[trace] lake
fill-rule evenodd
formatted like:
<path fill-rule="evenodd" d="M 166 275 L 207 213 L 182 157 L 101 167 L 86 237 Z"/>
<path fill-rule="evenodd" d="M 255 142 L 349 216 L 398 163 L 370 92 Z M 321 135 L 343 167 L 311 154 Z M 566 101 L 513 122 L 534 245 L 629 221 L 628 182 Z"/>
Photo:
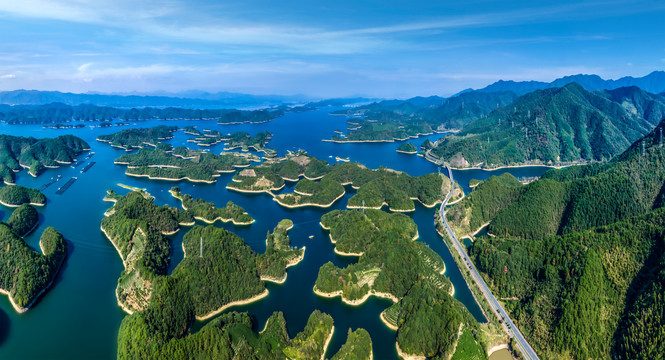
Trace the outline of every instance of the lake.
<path fill-rule="evenodd" d="M 291 245 L 307 248 L 304 261 L 288 270 L 288 278 L 283 285 L 267 283 L 270 295 L 259 302 L 229 310 L 250 312 L 257 329 L 262 329 L 268 317 L 275 311 L 283 311 L 291 338 L 303 329 L 311 312 L 318 309 L 333 316 L 336 331 L 326 356 L 331 357 L 346 340 L 347 329 L 365 328 L 371 334 L 375 359 L 396 359 L 395 334 L 380 321 L 378 314 L 391 304 L 389 300 L 372 297 L 363 305 L 355 307 L 343 304 L 339 298 L 331 299 L 317 297 L 312 290 L 320 266 L 329 261 L 343 267 L 357 259 L 335 255 L 327 234 L 319 226 L 320 216 L 334 209 L 343 209 L 353 193 L 348 193 L 329 209 L 311 208 L 289 209 L 279 206 L 268 194 L 240 194 L 224 189 L 234 174 L 222 174 L 215 184 L 158 181 L 124 176 L 125 167 L 113 164 L 113 160 L 126 152 L 94 140 L 98 135 L 116 132 L 128 127 L 63 129 L 43 129 L 41 125 L 11 125 L 1 124 L 0 133 L 40 138 L 71 134 L 81 137 L 89 143 L 95 154 L 90 160 L 97 163 L 85 173 L 79 173 L 84 166 L 50 169 L 35 179 L 23 171 L 17 174 L 17 184 L 36 188 L 61 174 L 63 179 L 43 191 L 48 199 L 47 206 L 39 208 L 40 226 L 25 239 L 33 249 L 38 249 L 39 238 L 46 227 L 53 226 L 66 237 L 69 247 L 69 255 L 51 289 L 25 314 L 16 314 L 6 296 L 0 296 L 0 359 L 112 359 L 116 358 L 118 329 L 125 314 L 117 305 L 115 295 L 117 280 L 123 270 L 122 261 L 111 244 L 100 231 L 101 218 L 111 204 L 102 200 L 108 188 L 122 194 L 128 192 L 116 185 L 120 183 L 147 189 L 154 197 L 157 205 L 181 206 L 167 191 L 173 186 L 179 186 L 183 192 L 223 206 L 230 200 L 245 208 L 257 221 L 250 226 L 219 225 L 244 238 L 247 244 L 261 254 L 265 249 L 265 236 L 282 219 L 291 218 L 296 226 L 290 231 Z M 258 124 L 219 125 L 214 121 L 147 121 L 133 124 L 129 127 L 150 127 L 159 125 L 194 126 L 226 132 L 245 131 L 252 135 L 266 129 L 275 135 L 267 146 L 282 155 L 288 150 L 305 149 L 309 154 L 333 163 L 336 156 L 360 162 L 371 168 L 386 166 L 415 176 L 438 171 L 436 166 L 420 157 L 395 152 L 400 142 L 339 144 L 320 141 L 332 137 L 334 129 L 344 129 L 346 118 L 327 114 L 334 109 L 322 109 L 314 112 L 290 113 L 269 123 Z M 449 251 L 435 230 L 433 220 L 435 208 L 429 209 L 417 203 L 415 212 L 410 214 L 418 226 L 421 240 L 441 256 L 446 264 L 446 273 L 455 287 L 455 297 L 464 304 L 478 321 L 485 321 L 451 256 Z M 454 171 L 454 176 L 467 193 L 469 179 L 483 179 L 509 171 L 517 177 L 538 176 L 546 171 L 545 166 L 492 171 L 474 170 Z M 172 236 L 171 271 L 182 258 L 181 240 L 188 227 Z M 179 130 L 169 144 L 198 147 L 185 141 L 191 137 Z M 79 178 L 63 195 L 54 192 L 72 176 Z M 410 140 L 418 147 L 425 139 L 436 140 L 443 134 L 434 134 Z M 1 207 L 0 214 L 4 220 L 8 219 L 12 208 Z M 223 150 L 223 143 L 209 148 L 215 154 Z M 197 331 L 205 322 L 197 322 L 191 331 Z M 286 191 L 291 191 L 295 183 L 287 183 Z"/>

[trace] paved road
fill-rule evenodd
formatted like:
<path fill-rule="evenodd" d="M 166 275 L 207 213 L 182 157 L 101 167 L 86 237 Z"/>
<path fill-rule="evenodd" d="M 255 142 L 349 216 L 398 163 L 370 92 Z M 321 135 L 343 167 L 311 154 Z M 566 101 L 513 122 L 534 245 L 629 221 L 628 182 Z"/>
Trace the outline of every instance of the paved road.
<path fill-rule="evenodd" d="M 451 169 L 448 164 L 445 164 L 452 184 L 451 190 L 442 204 L 439 211 L 440 216 L 446 229 L 467 269 L 485 297 L 493 311 L 499 318 L 503 320 L 502 324 L 507 333 L 514 339 L 521 352 L 527 359 L 536 360 L 540 359 L 510 318 L 493 294 L 469 258 L 464 248 L 457 238 L 448 224 L 444 213 L 445 207 L 450 198 L 453 194 L 455 189 L 455 185 Z M 426 158 L 441 166 L 441 161 L 433 157 L 428 150 L 425 154 Z"/>

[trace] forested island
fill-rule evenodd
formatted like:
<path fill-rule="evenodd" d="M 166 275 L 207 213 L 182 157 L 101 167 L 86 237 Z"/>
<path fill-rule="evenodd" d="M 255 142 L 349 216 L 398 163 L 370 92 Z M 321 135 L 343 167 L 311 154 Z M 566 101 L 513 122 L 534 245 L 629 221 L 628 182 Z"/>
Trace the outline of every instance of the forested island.
<path fill-rule="evenodd" d="M 0 278 L 0 293 L 8 295 L 11 303 L 16 312 L 22 313 L 28 310 L 39 296 L 48 289 L 55 278 L 67 254 L 67 243 L 60 233 L 52 227 L 48 227 L 42 234 L 39 243 L 41 254 L 31 249 L 21 237 L 34 228 L 36 224 L 34 213 L 26 208 L 21 207 L 15 210 L 7 223 L 0 223 Z"/>
<path fill-rule="evenodd" d="M 148 128 L 127 129 L 111 134 L 98 136 L 97 141 L 108 143 L 112 146 L 124 149 L 129 151 L 135 148 L 143 148 L 147 145 L 154 147 L 164 140 L 167 140 L 173 138 L 173 133 L 179 129 L 175 126 L 167 126 L 161 125 L 156 127 Z"/>
<path fill-rule="evenodd" d="M 176 107 L 157 108 L 153 107 L 129 108 L 131 109 L 85 104 L 71 106 L 60 103 L 53 103 L 42 105 L 0 105 L 0 121 L 12 124 L 67 123 L 73 121 L 112 121 L 116 120 L 129 121 L 143 121 L 156 119 L 163 120 L 185 119 L 190 120 L 216 120 L 221 124 L 248 123 L 260 123 L 270 121 L 284 114 L 284 110 L 280 109 L 272 110 L 246 110 L 224 109 L 196 109 Z"/>
<path fill-rule="evenodd" d="M 653 129 L 665 116 L 665 97 L 647 93 L 635 87 L 596 92 L 589 92 L 574 82 L 563 87 L 536 91 L 522 96 L 509 105 L 495 110 L 485 117 L 468 124 L 459 133 L 446 135 L 432 154 L 449 162 L 453 167 L 460 168 L 480 167 L 487 168 L 522 165 L 566 165 L 578 163 L 601 162 L 621 153 L 634 142 Z"/>
<path fill-rule="evenodd" d="M 205 130 L 193 139 L 187 141 L 193 142 L 200 146 L 211 146 L 221 142 L 226 142 L 225 151 L 228 151 L 239 148 L 243 151 L 247 151 L 251 148 L 257 151 L 263 151 L 265 147 L 272 137 L 274 135 L 267 131 L 260 132 L 253 136 L 245 132 L 237 132 L 225 135 L 218 131 Z"/>
<path fill-rule="evenodd" d="M 321 226 L 330 231 L 330 239 L 336 245 L 335 252 L 344 255 L 359 256 L 358 262 L 339 269 L 329 261 L 321 267 L 313 291 L 318 295 L 328 297 L 340 296 L 343 302 L 353 305 L 359 305 L 372 295 L 390 299 L 395 303 L 381 314 L 381 319 L 392 329 L 397 331 L 397 349 L 401 356 L 426 356 L 430 358 L 446 358 L 455 352 L 458 335 L 463 328 L 468 328 L 473 335 L 475 345 L 484 356 L 484 339 L 478 324 L 465 307 L 451 296 L 454 290 L 445 274 L 445 264 L 436 252 L 417 240 L 417 229 L 413 220 L 402 214 L 389 214 L 382 211 L 369 209 L 363 212 L 355 210 L 336 210 L 323 216 Z"/>
<path fill-rule="evenodd" d="M 333 334 L 334 328 L 332 316 L 316 310 L 311 314 L 304 329 L 293 338 L 289 337 L 284 316 L 281 312 L 276 312 L 268 319 L 264 329 L 258 333 L 253 331 L 255 324 L 251 317 L 246 313 L 231 312 L 220 315 L 195 333 L 190 333 L 192 305 L 182 298 L 158 297 L 147 310 L 127 317 L 122 322 L 118 337 L 118 359 L 191 359 L 195 358 L 234 359 L 289 359 L 318 360 L 323 358 Z"/>
<path fill-rule="evenodd" d="M 23 168 L 27 168 L 29 172 L 33 177 L 37 177 L 47 168 L 53 168 L 61 166 L 63 164 L 70 164 L 76 160 L 76 156 L 82 152 L 90 150 L 90 146 L 83 140 L 72 135 L 65 135 L 52 138 L 37 139 L 32 137 L 23 137 L 7 135 L 0 135 L 0 175 L 6 184 L 13 184 L 15 181 L 15 172 L 19 171 Z"/>
<path fill-rule="evenodd" d="M 665 232 L 665 213 L 662 188 L 665 181 L 665 151 L 660 144 L 660 131 L 665 124 L 661 122 L 656 129 L 609 162 L 548 171 L 538 180 L 522 186 L 511 174 L 485 180 L 465 199 L 448 211 L 447 217 L 462 234 L 489 221 L 488 232 L 496 236 L 477 238 L 469 249 L 469 254 L 497 297 L 506 299 L 505 306 L 531 344 L 539 353 L 552 358 L 564 356 L 576 359 L 605 358 L 633 359 L 638 358 L 657 358 L 664 352 L 662 328 L 665 323 L 665 307 L 660 297 L 665 281 L 664 238 Z"/>
<path fill-rule="evenodd" d="M 18 185 L 8 185 L 6 186 L 0 187 L 0 204 L 11 207 L 18 207 L 24 204 L 28 204 L 36 206 L 44 206 L 46 203 L 46 198 L 39 190 Z"/>
<path fill-rule="evenodd" d="M 142 149 L 133 154 L 125 154 L 115 160 L 115 164 L 127 166 L 126 175 L 141 177 L 147 177 L 152 179 L 178 181 L 183 179 L 194 182 L 214 183 L 221 172 L 234 172 L 237 167 L 249 166 L 250 160 L 242 154 L 228 153 L 217 155 L 205 152 L 193 151 L 180 147 L 172 150 L 162 149 Z"/>
<path fill-rule="evenodd" d="M 190 210 L 180 210 L 166 206 L 161 207 L 154 204 L 151 195 L 141 191 L 132 191 L 123 197 L 110 190 L 104 199 L 115 203 L 102 221 L 101 229 L 118 251 L 125 267 L 116 292 L 119 304 L 129 313 L 144 310 L 148 306 L 157 286 L 162 283 L 187 284 L 187 291 L 182 294 L 192 301 L 196 317 L 202 319 L 210 317 L 233 305 L 257 300 L 268 295 L 262 278 L 283 283 L 286 277 L 284 269 L 298 263 L 304 257 L 304 249 L 290 248 L 287 232 L 293 224 L 289 221 L 280 222 L 274 232 L 268 235 L 266 253 L 256 254 L 236 235 L 226 230 L 213 227 L 194 226 L 183 238 L 185 257 L 173 271 L 171 275 L 166 276 L 170 255 L 170 239 L 165 236 L 179 231 L 180 225 L 193 225 L 193 216 Z"/>
<path fill-rule="evenodd" d="M 174 197 L 181 201 L 183 209 L 192 213 L 194 218 L 211 224 L 218 220 L 225 222 L 232 222 L 236 225 L 247 225 L 252 224 L 255 220 L 241 207 L 229 200 L 224 208 L 217 208 L 214 203 L 211 203 L 199 198 L 195 199 L 190 195 L 181 193 L 180 187 L 173 187 L 169 192 Z"/>
<path fill-rule="evenodd" d="M 397 149 L 396 151 L 401 153 L 410 154 L 415 154 L 417 153 L 417 149 L 414 144 L 410 142 L 406 142 L 406 143 L 401 144 Z"/>
<path fill-rule="evenodd" d="M 440 202 L 450 189 L 450 183 L 447 177 L 437 174 L 428 174 L 418 177 L 412 177 L 405 173 L 385 168 L 371 170 L 358 163 L 351 162 L 332 165 L 303 153 L 287 154 L 285 161 L 271 162 L 248 168 L 236 173 L 232 182 L 227 185 L 228 189 L 244 192 L 266 192 L 274 196 L 274 200 L 283 206 L 290 207 L 312 206 L 329 207 L 346 193 L 343 185 L 349 185 L 358 190 L 356 195 L 350 198 L 347 207 L 352 208 L 380 208 L 386 205 L 393 211 L 415 211 L 414 199 L 420 201 L 423 205 L 431 207 Z M 284 187 L 286 181 L 298 181 L 293 193 L 272 194 L 276 191 Z M 464 196 L 457 186 L 453 201 Z"/>

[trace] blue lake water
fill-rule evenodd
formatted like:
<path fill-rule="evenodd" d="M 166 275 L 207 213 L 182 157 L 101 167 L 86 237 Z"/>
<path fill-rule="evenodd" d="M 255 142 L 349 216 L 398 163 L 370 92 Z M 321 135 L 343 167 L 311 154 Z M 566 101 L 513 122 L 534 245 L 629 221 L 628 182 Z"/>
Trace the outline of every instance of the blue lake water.
<path fill-rule="evenodd" d="M 307 246 L 305 258 L 300 264 L 289 269 L 287 281 L 282 285 L 267 283 L 270 295 L 261 301 L 231 310 L 248 311 L 255 320 L 257 329 L 261 329 L 274 310 L 284 312 L 290 336 L 294 335 L 303 329 L 311 312 L 317 309 L 332 315 L 336 330 L 327 354 L 330 358 L 346 340 L 347 329 L 366 328 L 371 335 L 375 359 L 397 359 L 394 343 L 395 333 L 384 326 L 378 315 L 392 302 L 372 297 L 360 307 L 344 305 L 339 298 L 327 299 L 317 297 L 312 290 L 320 265 L 330 261 L 341 267 L 353 262 L 354 258 L 336 256 L 326 233 L 319 226 L 320 217 L 328 211 L 345 208 L 350 192 L 328 209 L 311 208 L 289 209 L 281 207 L 267 194 L 243 194 L 227 191 L 225 187 L 233 174 L 223 174 L 215 184 L 194 184 L 186 182 L 153 181 L 125 176 L 124 167 L 113 164 L 113 160 L 125 152 L 95 140 L 98 135 L 112 133 L 129 127 L 62 129 L 44 129 L 40 126 L 2 124 L 0 133 L 40 138 L 71 134 L 81 137 L 89 143 L 95 154 L 90 160 L 97 162 L 87 173 L 79 173 L 85 165 L 74 168 L 68 166 L 49 170 L 36 179 L 21 171 L 17 177 L 17 184 L 36 188 L 61 174 L 63 179 L 43 191 L 48 199 L 47 205 L 39 209 L 41 221 L 38 229 L 25 239 L 36 250 L 40 235 L 46 227 L 53 226 L 66 237 L 69 247 L 69 256 L 51 289 L 25 314 L 16 314 L 6 296 L 0 295 L 0 359 L 115 359 L 117 332 L 125 314 L 117 305 L 114 291 L 123 267 L 117 252 L 100 231 L 102 215 L 112 204 L 102 201 L 107 189 L 125 193 L 117 184 L 122 183 L 147 189 L 155 198 L 155 204 L 180 205 L 167 191 L 173 186 L 180 186 L 183 192 L 215 202 L 220 207 L 230 200 L 245 208 L 257 221 L 250 226 L 235 226 L 231 224 L 215 224 L 238 234 L 257 252 L 265 251 L 265 235 L 283 218 L 293 219 L 295 225 L 290 234 L 292 246 Z M 436 166 L 420 157 L 395 152 L 400 143 L 339 144 L 320 141 L 332 137 L 334 129 L 344 129 L 346 118 L 328 115 L 330 108 L 312 112 L 291 113 L 266 124 L 217 125 L 215 121 L 148 121 L 130 125 L 130 127 L 149 127 L 159 125 L 194 126 L 226 132 L 247 131 L 250 135 L 267 129 L 275 135 L 268 145 L 282 155 L 288 150 L 306 149 L 311 155 L 334 163 L 335 155 L 360 162 L 371 168 L 383 166 L 406 172 L 415 176 L 437 171 Z M 435 210 L 418 205 L 411 215 L 418 226 L 421 240 L 438 253 L 446 263 L 446 273 L 455 287 L 455 295 L 480 322 L 485 320 L 466 285 L 447 248 L 435 231 L 433 220 Z M 469 179 L 483 179 L 506 172 L 522 177 L 541 175 L 548 168 L 532 167 L 492 171 L 472 170 L 454 171 L 454 176 L 467 193 Z M 172 237 L 171 271 L 183 257 L 180 246 L 185 228 Z M 185 142 L 191 137 L 180 131 L 168 143 L 197 148 L 195 144 Z M 56 195 L 55 191 L 73 175 L 79 178 L 63 195 Z M 418 147 L 427 137 L 433 141 L 444 135 L 435 134 L 410 140 Z M 0 215 L 5 221 L 11 213 L 12 208 L 0 207 Z M 216 154 L 223 150 L 223 143 L 208 148 Z M 205 323 L 196 323 L 192 331 L 196 331 Z"/>

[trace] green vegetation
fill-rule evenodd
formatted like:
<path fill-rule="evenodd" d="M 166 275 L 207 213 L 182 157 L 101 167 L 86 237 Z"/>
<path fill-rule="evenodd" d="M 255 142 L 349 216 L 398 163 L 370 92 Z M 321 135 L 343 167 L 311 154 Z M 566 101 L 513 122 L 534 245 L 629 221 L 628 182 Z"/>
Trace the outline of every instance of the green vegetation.
<path fill-rule="evenodd" d="M 290 248 L 287 232 L 293 224 L 289 219 L 279 223 L 273 234 L 268 234 L 266 253 L 258 255 L 249 248 L 240 237 L 226 230 L 213 227 L 194 226 L 184 237 L 182 245 L 186 256 L 173 271 L 171 275 L 166 276 L 170 253 L 170 240 L 163 235 L 175 233 L 179 228 L 179 224 L 194 224 L 191 211 L 159 206 L 152 203 L 153 199 L 146 192 L 132 191 L 123 197 L 110 191 L 105 200 L 116 202 L 102 221 L 102 229 L 121 255 L 125 269 L 119 281 L 116 292 L 119 302 L 126 310 L 141 311 L 146 309 L 158 290 L 167 292 L 163 296 L 171 301 L 191 303 L 192 311 L 198 318 L 207 317 L 232 303 L 261 295 L 266 290 L 262 278 L 281 282 L 285 280 L 285 268 L 297 264 L 304 255 L 304 249 Z"/>
<path fill-rule="evenodd" d="M 465 327 L 461 335 L 459 336 L 457 346 L 455 352 L 450 360 L 483 360 L 487 358 L 485 350 L 477 340 L 478 335 L 475 329 L 476 333 L 474 336 L 474 329 Z"/>
<path fill-rule="evenodd" d="M 487 280 L 497 297 L 518 299 L 506 302 L 507 310 L 534 347 L 543 357 L 580 359 L 613 357 L 625 359 L 646 358 L 658 358 L 663 356 L 663 319 L 665 314 L 662 300 L 663 264 L 665 225 L 665 209 L 658 209 L 645 215 L 594 229 L 546 238 L 540 241 L 527 241 L 504 237 L 478 238 L 468 251 L 479 269 L 487 275 Z"/>
<path fill-rule="evenodd" d="M 279 222 L 272 234 L 268 233 L 266 239 L 266 249 L 265 253 L 258 256 L 257 261 L 257 266 L 261 275 L 261 279 L 264 280 L 282 283 L 286 280 L 286 268 L 298 264 L 304 257 L 305 247 L 298 249 L 290 246 L 290 240 L 287 233 L 293 226 L 293 222 L 287 218 Z"/>
<path fill-rule="evenodd" d="M 238 132 L 225 135 L 216 130 L 211 131 L 206 129 L 203 133 L 199 132 L 198 137 L 188 141 L 193 142 L 200 146 L 211 146 L 224 141 L 226 142 L 225 150 L 229 151 L 236 148 L 240 148 L 244 151 L 248 151 L 250 147 L 257 151 L 262 151 L 272 137 L 274 135 L 266 130 L 253 136 L 245 132 Z"/>
<path fill-rule="evenodd" d="M 457 204 L 449 209 L 446 213 L 447 220 L 452 229 L 459 238 L 473 233 L 495 217 L 498 213 L 509 205 L 521 195 L 524 187 L 515 177 L 508 173 L 505 173 L 499 176 L 493 176 L 482 182 L 468 195 Z"/>
<path fill-rule="evenodd" d="M 364 329 L 360 328 L 354 331 L 349 328 L 346 342 L 332 358 L 332 360 L 369 360 L 372 354 L 372 342 L 369 333 Z"/>
<path fill-rule="evenodd" d="M 37 189 L 29 188 L 17 185 L 0 187 L 0 202 L 8 206 L 19 206 L 23 204 L 45 205 L 46 201 L 46 197 Z"/>
<path fill-rule="evenodd" d="M 203 135 L 203 133 L 197 129 L 196 128 L 195 126 L 187 126 L 183 128 L 183 131 L 187 134 L 199 136 L 199 135 Z"/>
<path fill-rule="evenodd" d="M 173 138 L 173 134 L 171 134 L 179 129 L 175 126 L 167 126 L 161 125 L 150 128 L 127 129 L 111 134 L 98 136 L 96 140 L 103 142 L 109 143 L 113 146 L 123 148 L 129 151 L 135 148 L 143 148 L 146 144 L 155 147 L 162 141 Z"/>
<path fill-rule="evenodd" d="M 193 199 L 191 195 L 181 193 L 179 187 L 174 187 L 170 190 L 170 194 L 181 201 L 184 210 L 191 212 L 193 217 L 208 223 L 213 223 L 218 220 L 225 222 L 232 222 L 237 225 L 247 225 L 253 223 L 254 219 L 241 207 L 229 200 L 224 208 L 217 208 L 214 203 L 207 202 L 202 199 Z"/>
<path fill-rule="evenodd" d="M 251 123 L 262 123 L 271 121 L 278 117 L 282 116 L 285 113 L 281 110 L 275 110 L 273 111 L 265 110 L 241 111 L 235 110 L 226 113 L 220 116 L 219 124 L 228 124 Z"/>
<path fill-rule="evenodd" d="M 64 163 L 70 163 L 75 161 L 77 154 L 90 149 L 90 146 L 80 138 L 70 135 L 59 136 L 55 138 L 36 139 L 32 137 L 27 138 L 8 135 L 0 135 L 0 175 L 5 183 L 15 183 L 15 173 L 22 168 L 29 168 L 29 173 L 33 176 L 38 176 L 48 167 L 57 167 Z"/>
<path fill-rule="evenodd" d="M 185 107 L 168 107 L 164 108 L 146 107 L 128 109 L 87 104 L 71 106 L 55 102 L 47 105 L 22 105 L 14 106 L 0 105 L 0 121 L 13 124 L 58 123 L 69 122 L 73 120 L 80 121 L 111 121 L 120 119 L 126 121 L 140 121 L 158 119 L 164 120 L 179 119 L 202 120 L 218 120 L 220 124 L 235 123 L 253 123 L 266 122 L 283 115 L 283 110 L 276 110 L 272 111 L 262 110 L 243 111 L 232 109 L 196 109 L 186 108 L 191 104 L 183 104 Z M 145 98 L 141 98 L 141 106 L 145 105 Z"/>
<path fill-rule="evenodd" d="M 400 152 L 410 154 L 415 154 L 417 153 L 417 149 L 413 143 L 409 142 L 401 144 L 397 149 L 397 152 Z"/>
<path fill-rule="evenodd" d="M 333 113 L 337 114 L 354 115 L 364 115 L 364 119 L 353 118 L 348 120 L 348 131 L 345 137 L 334 135 L 331 140 L 340 142 L 359 141 L 384 141 L 403 140 L 438 131 L 459 128 L 472 121 L 484 117 L 497 107 L 509 104 L 518 96 L 511 92 L 505 92 L 487 93 L 471 91 L 446 99 L 434 96 L 427 98 L 417 97 L 403 101 L 397 100 L 389 100 L 362 106 L 349 110 L 341 110 Z"/>
<path fill-rule="evenodd" d="M 37 225 L 39 221 L 39 215 L 36 209 L 32 206 L 27 204 L 23 204 L 14 210 L 6 224 L 7 224 L 14 233 L 20 237 L 23 237 L 29 234 Z"/>
<path fill-rule="evenodd" d="M 330 316 L 317 310 L 311 314 L 304 330 L 291 340 L 288 334 L 284 317 L 281 312 L 276 312 L 268 319 L 265 329 L 259 333 L 253 332 L 254 325 L 251 317 L 246 313 L 231 312 L 222 314 L 204 326 L 198 332 L 191 334 L 187 332 L 174 336 L 158 327 L 154 327 L 154 322 L 146 311 L 134 314 L 125 318 L 122 322 L 118 337 L 118 359 L 212 359 L 229 360 L 236 359 L 259 360 L 284 360 L 288 358 L 302 360 L 317 360 L 321 358 L 327 345 L 325 341 L 333 330 L 333 321 Z M 177 321 L 178 328 L 188 329 L 188 324 L 183 318 Z M 167 308 L 157 309 L 161 314 L 165 310 L 178 311 L 167 301 Z M 156 303 L 149 308 L 157 308 Z"/>
<path fill-rule="evenodd" d="M 408 174 L 381 167 L 376 170 L 369 169 L 358 163 L 340 163 L 331 166 L 326 162 L 302 153 L 287 155 L 286 161 L 266 163 L 246 169 L 237 173 L 227 188 L 240 191 L 257 192 L 279 190 L 284 186 L 284 180 L 297 180 L 301 175 L 306 177 L 298 182 L 293 193 L 285 193 L 273 195 L 279 204 L 287 207 L 308 206 L 329 206 L 346 192 L 343 185 L 350 185 L 359 191 L 349 199 L 348 208 L 361 208 L 363 204 L 367 208 L 381 208 L 384 204 L 394 211 L 415 211 L 414 199 L 430 207 L 441 201 L 446 193 L 450 191 L 450 184 L 447 178 L 438 174 L 428 174 L 418 177 L 412 177 Z M 458 189 L 452 200 L 460 198 L 463 193 Z M 321 178 L 317 182 L 312 178 Z"/>
<path fill-rule="evenodd" d="M 125 154 L 115 160 L 115 164 L 127 165 L 126 174 L 134 176 L 146 176 L 152 179 L 179 180 L 185 179 L 190 181 L 215 182 L 220 172 L 234 172 L 235 168 L 249 165 L 249 161 L 245 157 L 229 153 L 219 155 L 203 152 L 190 152 L 184 151 L 180 148 L 175 148 L 172 153 L 155 149 L 142 149 L 134 154 Z"/>
<path fill-rule="evenodd" d="M 622 105 L 607 98 L 604 93 L 593 93 L 585 90 L 575 82 L 563 87 L 536 91 L 518 98 L 513 104 L 495 110 L 487 116 L 467 125 L 458 134 L 446 136 L 432 154 L 449 162 L 452 166 L 462 168 L 482 165 L 487 168 L 509 165 L 534 164 L 564 164 L 607 160 L 624 151 L 632 143 L 653 129 L 661 119 L 656 119 L 648 113 L 655 107 L 665 111 L 665 102 L 651 101 L 650 106 L 629 108 L 628 103 Z"/>
<path fill-rule="evenodd" d="M 26 311 L 40 294 L 50 286 L 67 254 L 67 244 L 61 234 L 51 227 L 47 228 L 42 234 L 40 240 L 40 246 L 42 254 L 32 250 L 12 229 L 24 227 L 11 219 L 10 220 L 16 227 L 0 222 L 0 288 L 9 293 L 9 297 L 16 311 L 21 312 Z"/>

